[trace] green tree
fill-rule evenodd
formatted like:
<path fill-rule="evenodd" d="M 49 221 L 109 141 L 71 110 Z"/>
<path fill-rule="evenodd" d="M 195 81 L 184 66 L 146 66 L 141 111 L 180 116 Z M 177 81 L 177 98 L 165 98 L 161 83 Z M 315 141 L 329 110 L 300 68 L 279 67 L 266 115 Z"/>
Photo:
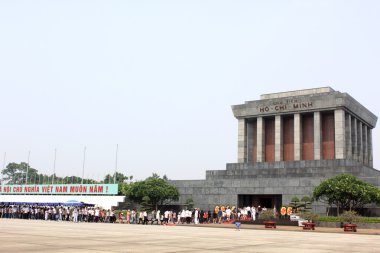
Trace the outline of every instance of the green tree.
<path fill-rule="evenodd" d="M 152 173 L 152 176 L 148 177 L 148 179 L 156 179 L 160 178 L 159 174 L 155 173 Z"/>
<path fill-rule="evenodd" d="M 273 209 L 268 209 L 264 211 L 262 211 L 259 215 L 259 219 L 262 220 L 269 221 L 275 219 L 275 215 Z"/>
<path fill-rule="evenodd" d="M 154 179 L 161 178 L 159 174 L 155 173 L 152 173 L 152 176 L 148 177 L 148 179 L 152 179 L 153 178 Z M 169 180 L 169 179 L 165 173 L 162 178 L 163 179 L 167 181 Z"/>
<path fill-rule="evenodd" d="M 30 167 L 29 168 L 27 163 L 23 162 L 19 163 L 9 163 L 6 167 L 6 168 L 2 170 L 3 178 L 3 180 L 7 182 L 9 184 L 25 184 L 26 182 L 26 174 L 28 170 L 28 184 L 29 184 L 33 183 L 31 179 L 38 177 L 38 171 L 35 169 Z"/>
<path fill-rule="evenodd" d="M 305 203 L 306 204 L 311 204 L 311 198 L 309 196 L 305 196 L 301 198 L 301 202 Z"/>
<path fill-rule="evenodd" d="M 313 194 L 313 199 L 323 202 L 327 203 L 329 206 L 334 205 L 343 210 L 353 210 L 361 208 L 366 204 L 375 203 L 380 203 L 380 190 L 374 186 L 355 177 L 355 176 L 348 174 L 341 174 L 337 176 L 324 181 L 318 186 L 314 189 Z"/>
<path fill-rule="evenodd" d="M 312 203 L 312 199 L 308 196 L 305 196 L 301 198 L 300 204 L 300 208 L 299 208 L 301 212 L 311 212 L 312 208 L 311 203 Z"/>
<path fill-rule="evenodd" d="M 104 179 L 103 181 L 104 183 L 113 184 L 115 182 L 119 184 L 124 183 L 131 178 L 127 176 L 122 173 L 118 172 L 116 172 L 116 177 L 115 179 L 115 174 L 107 174 Z M 134 177 L 132 176 L 130 177 L 132 177 L 131 179 Z"/>
<path fill-rule="evenodd" d="M 141 203 L 140 203 L 142 211 L 143 210 L 145 210 L 150 211 L 154 209 L 153 204 L 152 206 L 152 202 L 149 197 L 150 196 L 144 196 L 142 199 Z"/>
<path fill-rule="evenodd" d="M 115 174 L 111 175 L 112 174 L 107 174 L 104 179 L 103 182 L 104 183 L 109 183 L 113 184 L 115 181 L 118 185 L 118 194 L 121 195 L 126 195 L 128 191 L 128 188 L 129 184 L 133 178 L 133 176 L 127 176 L 122 173 L 116 172 L 116 177 L 115 179 Z"/>
<path fill-rule="evenodd" d="M 25 184 L 26 180 L 26 173 L 28 170 L 28 184 L 52 184 L 54 177 L 54 184 L 78 184 L 82 183 L 82 178 L 77 176 L 71 176 L 59 177 L 55 174 L 47 175 L 48 174 L 39 173 L 38 170 L 31 167 L 28 168 L 28 164 L 24 162 L 19 163 L 9 163 L 4 170 L 0 171 L 3 175 L 3 179 L 5 183 L 10 184 Z M 125 183 L 129 180 L 133 180 L 133 176 L 128 177 L 121 173 L 116 173 L 116 182 L 119 183 L 119 189 L 123 188 L 121 184 Z M 96 180 L 88 178 L 84 178 L 83 181 L 84 184 L 93 184 L 100 183 Z M 113 183 L 113 175 L 107 174 L 104 180 L 104 183 Z"/>
<path fill-rule="evenodd" d="M 289 206 L 291 206 L 293 208 L 294 212 L 298 212 L 300 207 L 302 206 L 302 204 L 299 199 L 298 197 L 294 196 L 291 200 L 289 204 Z"/>
<path fill-rule="evenodd" d="M 309 222 L 314 222 L 318 219 L 319 215 L 315 213 L 311 212 L 302 212 L 301 214 L 300 212 L 300 217 L 303 219 L 307 220 Z"/>
<path fill-rule="evenodd" d="M 191 198 L 187 198 L 185 202 L 185 206 L 186 206 L 188 210 L 192 210 L 194 207 L 194 203 L 193 198 L 189 197 Z"/>
<path fill-rule="evenodd" d="M 347 222 L 351 224 L 353 222 L 357 222 L 359 220 L 360 216 L 354 211 L 344 211 L 341 216 L 342 221 Z"/>
<path fill-rule="evenodd" d="M 68 184 L 81 184 L 82 182 L 82 178 L 77 176 L 67 176 L 61 179 L 63 180 L 60 181 L 66 182 Z M 85 179 L 84 178 L 83 183 L 97 183 L 97 181 L 90 179 Z M 50 183 L 52 181 L 51 179 L 53 178 L 49 177 L 50 181 L 49 179 Z"/>
<path fill-rule="evenodd" d="M 150 177 L 143 181 L 135 182 L 129 185 L 126 190 L 126 196 L 131 200 L 137 203 L 142 204 L 142 203 L 146 206 L 150 206 L 156 210 L 157 210 L 158 205 L 168 204 L 171 201 L 177 201 L 179 198 L 179 193 L 176 187 L 169 184 L 165 179 L 159 178 Z"/>

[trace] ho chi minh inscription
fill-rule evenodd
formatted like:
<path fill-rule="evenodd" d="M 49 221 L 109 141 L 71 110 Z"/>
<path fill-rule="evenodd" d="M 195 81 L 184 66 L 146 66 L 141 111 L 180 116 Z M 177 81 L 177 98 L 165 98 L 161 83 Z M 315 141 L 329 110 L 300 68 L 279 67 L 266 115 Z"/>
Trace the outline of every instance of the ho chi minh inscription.
<path fill-rule="evenodd" d="M 313 102 L 309 101 L 302 101 L 295 99 L 287 99 L 284 101 L 277 101 L 272 104 L 273 105 L 263 106 L 259 106 L 258 108 L 258 112 L 262 113 L 271 112 L 278 112 L 292 110 L 305 109 L 312 108 L 313 106 Z"/>

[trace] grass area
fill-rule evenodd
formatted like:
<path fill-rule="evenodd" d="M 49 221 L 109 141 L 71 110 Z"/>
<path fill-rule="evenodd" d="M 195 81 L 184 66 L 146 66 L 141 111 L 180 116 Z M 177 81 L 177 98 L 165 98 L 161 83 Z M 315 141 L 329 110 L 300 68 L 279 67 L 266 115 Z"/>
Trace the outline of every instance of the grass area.
<path fill-rule="evenodd" d="M 358 217 L 358 221 L 355 223 L 380 223 L 380 217 Z M 342 222 L 342 218 L 341 217 L 329 216 L 320 216 L 317 220 L 317 221 L 328 222 Z"/>

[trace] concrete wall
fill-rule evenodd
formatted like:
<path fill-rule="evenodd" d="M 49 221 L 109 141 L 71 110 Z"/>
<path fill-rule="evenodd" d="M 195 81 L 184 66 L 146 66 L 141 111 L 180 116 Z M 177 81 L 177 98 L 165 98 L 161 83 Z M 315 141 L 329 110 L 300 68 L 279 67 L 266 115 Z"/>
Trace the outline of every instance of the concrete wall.
<path fill-rule="evenodd" d="M 349 173 L 380 187 L 380 172 L 376 170 L 362 165 L 354 160 L 341 160 L 327 160 L 295 161 L 264 163 L 241 163 L 227 164 L 227 170 L 220 170 L 206 171 L 206 180 L 179 180 L 171 181 L 179 190 L 181 194 L 179 203 L 184 203 L 188 197 L 193 198 L 196 206 L 206 210 L 212 210 L 217 205 L 238 205 L 238 194 L 282 194 L 282 204 L 288 204 L 293 197 L 311 196 L 314 188 L 322 181 L 342 173 Z M 324 215 L 326 208 L 322 203 L 314 203 L 313 210 Z"/>

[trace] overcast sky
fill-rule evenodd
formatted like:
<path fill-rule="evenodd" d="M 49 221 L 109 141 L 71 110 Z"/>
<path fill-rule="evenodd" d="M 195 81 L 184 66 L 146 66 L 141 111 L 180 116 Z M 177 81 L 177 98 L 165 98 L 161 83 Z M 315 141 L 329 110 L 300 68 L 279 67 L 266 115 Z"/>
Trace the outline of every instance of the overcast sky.
<path fill-rule="evenodd" d="M 155 172 L 161 175 L 165 174 L 171 179 L 204 179 L 206 170 L 226 169 L 224 164 L 237 161 L 237 121 L 232 114 L 231 105 L 259 99 L 260 94 L 326 86 L 349 94 L 378 116 L 380 105 L 379 85 L 380 81 L 380 1 L 331 1 L 268 1 L 220 1 L 193 0 L 189 1 L 79 1 L 30 1 L 0 0 L 0 163 L 6 151 L 6 162 L 26 162 L 31 150 L 30 165 L 42 172 L 52 174 L 55 147 L 57 151 L 56 171 L 59 176 L 82 175 L 83 150 L 86 145 L 85 175 L 96 179 L 114 171 L 116 144 L 119 144 L 118 170 L 141 180 Z M 380 169 L 380 131 L 378 126 L 373 132 L 375 168 Z"/>

